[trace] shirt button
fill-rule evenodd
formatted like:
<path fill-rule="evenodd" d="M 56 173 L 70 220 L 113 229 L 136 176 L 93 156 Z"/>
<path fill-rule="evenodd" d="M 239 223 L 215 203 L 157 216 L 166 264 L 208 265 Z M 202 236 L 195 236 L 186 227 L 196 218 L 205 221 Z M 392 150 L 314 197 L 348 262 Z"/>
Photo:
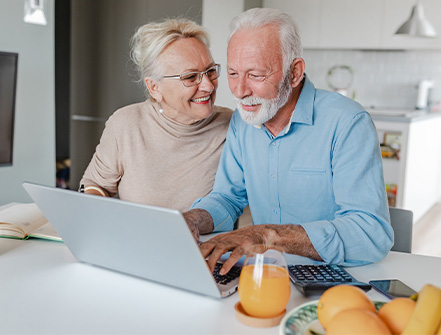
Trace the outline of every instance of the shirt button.
<path fill-rule="evenodd" d="M 277 143 L 275 142 L 274 141 L 272 145 L 274 146 L 277 146 Z"/>
<path fill-rule="evenodd" d="M 275 174 L 273 174 L 271 175 L 272 179 L 275 179 L 276 178 Z"/>
<path fill-rule="evenodd" d="M 274 211 L 275 214 L 278 214 L 278 210 L 276 208 Z"/>

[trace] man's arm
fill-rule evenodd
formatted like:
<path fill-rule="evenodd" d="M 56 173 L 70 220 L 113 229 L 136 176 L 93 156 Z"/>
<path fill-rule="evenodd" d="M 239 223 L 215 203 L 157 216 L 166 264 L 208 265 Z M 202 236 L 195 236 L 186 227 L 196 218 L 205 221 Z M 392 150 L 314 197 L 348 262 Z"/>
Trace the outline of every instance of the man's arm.
<path fill-rule="evenodd" d="M 298 225 L 281 225 L 268 224 L 264 225 L 249 226 L 224 234 L 218 235 L 201 245 L 201 250 L 204 257 L 208 257 L 208 265 L 212 271 L 216 263 L 223 254 L 229 251 L 232 251 L 229 258 L 224 264 L 220 274 L 222 275 L 228 272 L 240 258 L 248 252 L 251 247 L 258 245 L 262 245 L 262 251 L 273 248 L 288 253 L 295 254 L 317 260 L 322 260 L 312 244 L 308 236 L 302 226 Z"/>
<path fill-rule="evenodd" d="M 215 179 L 212 192 L 207 196 L 197 200 L 192 204 L 192 209 L 203 209 L 207 211 L 213 220 L 213 230 L 216 232 L 222 232 L 231 231 L 237 218 L 241 216 L 245 207 L 248 206 L 248 202 L 242 163 L 242 152 L 237 138 L 238 126 L 241 121 L 239 113 L 235 110 L 230 123 Z"/>
<path fill-rule="evenodd" d="M 199 234 L 207 234 L 212 232 L 214 228 L 213 220 L 210 214 L 206 210 L 200 209 L 193 209 L 184 213 L 182 213 L 196 241 L 199 241 Z"/>

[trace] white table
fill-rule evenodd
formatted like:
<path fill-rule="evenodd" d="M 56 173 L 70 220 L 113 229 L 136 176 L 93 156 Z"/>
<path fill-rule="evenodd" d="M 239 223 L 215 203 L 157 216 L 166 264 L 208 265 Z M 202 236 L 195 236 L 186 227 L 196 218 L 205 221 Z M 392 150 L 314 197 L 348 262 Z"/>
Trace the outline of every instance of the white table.
<path fill-rule="evenodd" d="M 238 300 L 237 294 L 222 300 L 217 300 L 111 271 L 77 262 L 63 243 L 40 240 L 20 240 L 0 239 L 0 334 L 20 333 L 43 334 L 85 333 L 93 334 L 279 334 L 279 328 L 256 329 L 241 324 L 235 317 L 234 305 Z M 361 281 L 398 278 L 416 290 L 421 289 L 424 284 L 428 282 L 441 286 L 441 258 L 422 256 L 391 252 L 386 259 L 379 263 L 347 270 Z M 288 306 L 289 310 L 311 299 L 304 298 L 292 285 L 291 298 Z M 368 294 L 375 300 L 388 300 L 372 289 Z M 305 262 L 302 258 L 290 255 L 286 258 L 288 262 Z"/>

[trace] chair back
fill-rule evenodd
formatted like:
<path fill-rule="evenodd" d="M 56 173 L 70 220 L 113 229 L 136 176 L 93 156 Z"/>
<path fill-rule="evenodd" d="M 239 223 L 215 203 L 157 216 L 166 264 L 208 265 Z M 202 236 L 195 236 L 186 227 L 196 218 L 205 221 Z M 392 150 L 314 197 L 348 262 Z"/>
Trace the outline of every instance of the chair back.
<path fill-rule="evenodd" d="M 394 231 L 395 238 L 394 244 L 391 249 L 391 251 L 397 251 L 402 252 L 411 253 L 412 243 L 413 214 L 413 212 L 408 210 L 391 207 L 389 207 L 390 217 L 392 227 Z"/>

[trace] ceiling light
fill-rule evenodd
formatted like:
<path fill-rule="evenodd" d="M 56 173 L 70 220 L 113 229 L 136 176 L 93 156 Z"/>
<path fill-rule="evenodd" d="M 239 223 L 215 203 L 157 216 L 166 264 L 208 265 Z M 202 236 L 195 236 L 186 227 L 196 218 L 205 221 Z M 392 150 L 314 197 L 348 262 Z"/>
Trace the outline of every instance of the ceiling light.
<path fill-rule="evenodd" d="M 427 37 L 432 38 L 437 36 L 436 32 L 431 23 L 426 19 L 424 15 L 424 11 L 422 6 L 419 2 L 413 6 L 411 14 L 408 20 L 403 23 L 396 32 L 395 34 L 399 34 L 412 36 L 419 37 Z"/>

